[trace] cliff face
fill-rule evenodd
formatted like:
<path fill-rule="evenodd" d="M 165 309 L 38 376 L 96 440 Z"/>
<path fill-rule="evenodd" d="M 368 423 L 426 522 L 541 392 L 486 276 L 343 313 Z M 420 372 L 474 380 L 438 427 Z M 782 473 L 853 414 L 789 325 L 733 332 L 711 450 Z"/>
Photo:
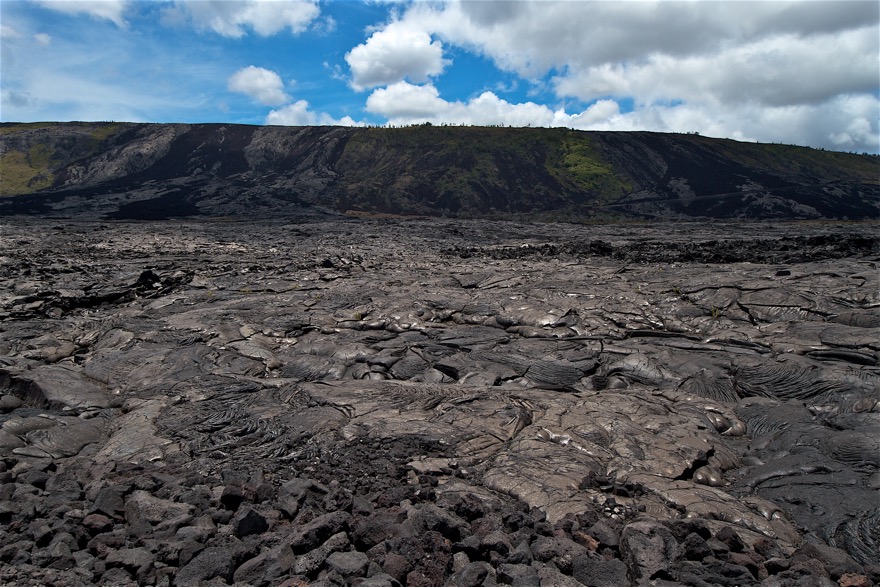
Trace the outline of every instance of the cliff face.
<path fill-rule="evenodd" d="M 789 146 L 746 143 L 688 135 L 649 133 L 580 132 L 563 129 L 522 129 L 422 126 L 399 129 L 365 129 L 330 127 L 269 127 L 215 124 L 41 123 L 0 125 L 0 215 L 41 214 L 138 219 L 198 215 L 252 216 L 265 214 L 298 216 L 322 211 L 479 217 L 520 216 L 548 219 L 600 218 L 613 216 L 751 218 L 877 218 L 880 214 L 880 158 Z"/>

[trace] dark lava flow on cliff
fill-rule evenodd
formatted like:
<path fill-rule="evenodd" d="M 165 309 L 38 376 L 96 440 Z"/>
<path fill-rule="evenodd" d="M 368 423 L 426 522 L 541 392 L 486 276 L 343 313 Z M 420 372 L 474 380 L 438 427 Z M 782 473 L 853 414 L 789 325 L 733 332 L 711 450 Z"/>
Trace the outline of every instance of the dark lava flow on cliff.
<path fill-rule="evenodd" d="M 145 219 L 204 216 L 312 218 L 330 213 L 353 213 L 553 220 L 628 218 L 661 220 L 697 218 L 756 219 L 823 219 L 860 220 L 880 218 L 880 157 L 827 151 L 787 145 L 749 143 L 694 135 L 642 132 L 588 132 L 565 129 L 422 126 L 403 128 L 278 127 L 215 124 L 50 123 L 16 124 L 0 124 L 0 195 L 1 216 L 30 214 L 80 218 Z"/>

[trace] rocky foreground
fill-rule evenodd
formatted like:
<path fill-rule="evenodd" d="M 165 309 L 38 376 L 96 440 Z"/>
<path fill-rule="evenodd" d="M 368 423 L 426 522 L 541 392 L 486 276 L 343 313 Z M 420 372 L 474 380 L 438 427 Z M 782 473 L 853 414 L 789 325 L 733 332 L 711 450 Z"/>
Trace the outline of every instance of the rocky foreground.
<path fill-rule="evenodd" d="M 876 224 L 707 224 L 586 226 L 443 221 L 223 222 L 109 223 L 2 219 L 0 231 L 0 585 L 150 585 L 571 586 L 664 585 L 865 586 L 880 583 L 880 335 L 880 243 Z"/>

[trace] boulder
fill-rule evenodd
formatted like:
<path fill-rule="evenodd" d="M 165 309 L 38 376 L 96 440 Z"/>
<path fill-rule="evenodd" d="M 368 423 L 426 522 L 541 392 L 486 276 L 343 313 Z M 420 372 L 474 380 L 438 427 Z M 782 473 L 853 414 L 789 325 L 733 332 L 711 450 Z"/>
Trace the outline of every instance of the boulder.
<path fill-rule="evenodd" d="M 624 529 L 621 535 L 620 545 L 621 559 L 625 562 L 629 577 L 639 585 L 647 585 L 654 579 L 676 580 L 677 572 L 677 564 L 681 556 L 681 550 L 673 535 L 668 528 L 658 522 L 652 521 L 642 521 L 628 524 Z"/>

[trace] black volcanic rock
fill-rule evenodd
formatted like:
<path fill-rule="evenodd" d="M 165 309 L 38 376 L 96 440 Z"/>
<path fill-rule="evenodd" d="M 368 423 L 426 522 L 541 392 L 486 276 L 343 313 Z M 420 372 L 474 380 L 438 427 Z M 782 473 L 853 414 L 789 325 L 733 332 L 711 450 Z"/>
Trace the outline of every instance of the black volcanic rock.
<path fill-rule="evenodd" d="M 344 512 L 336 511 L 325 514 L 314 519 L 298 528 L 288 541 L 295 554 L 302 554 L 314 549 L 333 535 L 341 531 L 350 522 L 350 516 Z"/>
<path fill-rule="evenodd" d="M 867 585 L 880 579 L 876 564 L 880 347 L 875 334 L 880 244 L 874 223 L 697 223 L 587 225 L 416 219 L 367 219 L 295 224 L 281 217 L 252 222 L 217 218 L 140 223 L 2 217 L 0 232 L 0 397 L 14 398 L 0 415 L 0 584 L 297 585 L 603 585 L 637 583 L 663 585 Z"/>

